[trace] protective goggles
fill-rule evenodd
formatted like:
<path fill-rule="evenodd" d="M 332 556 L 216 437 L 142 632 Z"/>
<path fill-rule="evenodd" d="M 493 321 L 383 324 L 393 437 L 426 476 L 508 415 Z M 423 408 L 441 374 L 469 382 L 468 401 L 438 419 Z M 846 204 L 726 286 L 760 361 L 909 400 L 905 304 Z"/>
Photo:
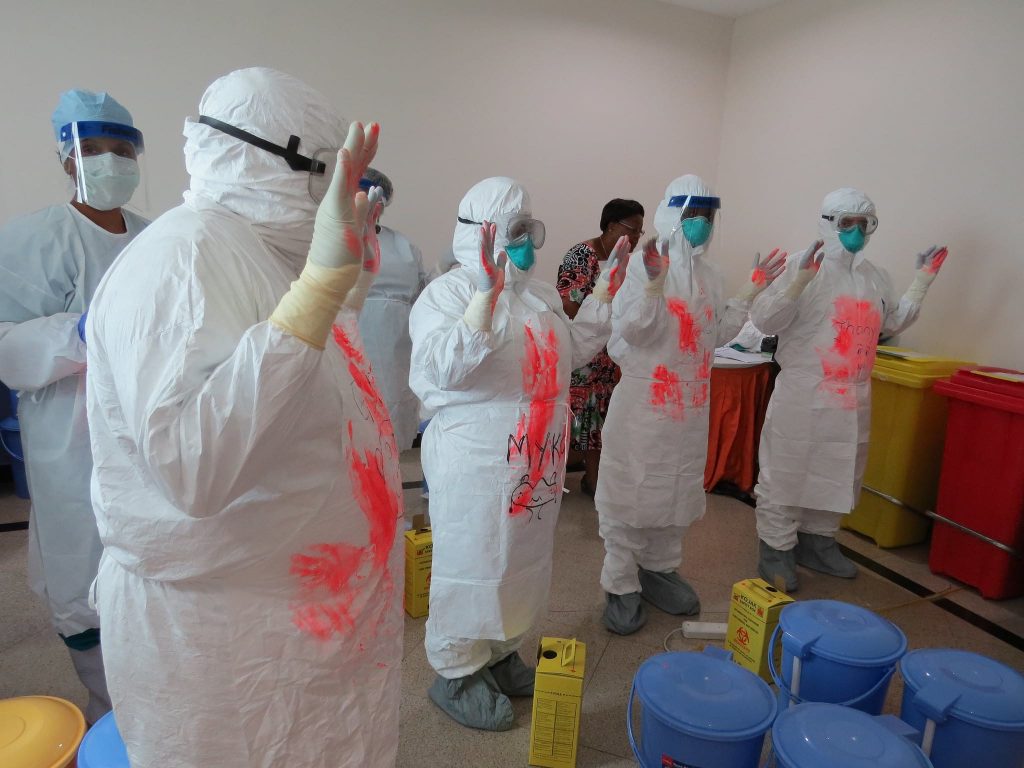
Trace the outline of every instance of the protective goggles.
<path fill-rule="evenodd" d="M 295 135 L 291 135 L 286 146 L 277 145 L 240 128 L 207 116 L 200 116 L 197 121 L 208 126 L 284 159 L 291 170 L 309 173 L 308 190 L 313 200 L 318 203 L 323 200 L 333 176 L 337 160 L 337 149 L 327 148 L 315 150 L 310 158 L 297 152 L 301 139 Z"/>
<path fill-rule="evenodd" d="M 510 245 L 517 245 L 525 242 L 527 238 L 531 238 L 535 249 L 540 249 L 544 243 L 546 234 L 545 225 L 539 220 L 520 214 L 497 216 L 493 222 L 497 225 L 497 236 L 503 239 Z M 461 223 L 480 226 L 482 222 L 473 221 L 460 216 L 457 220 Z"/>
<path fill-rule="evenodd" d="M 859 227 L 864 234 L 871 234 L 877 229 L 878 223 L 877 217 L 872 214 L 839 211 L 831 215 L 822 215 L 821 218 L 830 222 L 831 226 L 834 231 L 847 231 L 855 227 Z"/>
<path fill-rule="evenodd" d="M 717 212 L 720 208 L 720 198 L 707 196 L 685 195 L 680 195 L 669 198 L 668 207 L 681 209 L 679 220 L 701 216 L 705 217 L 709 222 L 713 223 Z"/>

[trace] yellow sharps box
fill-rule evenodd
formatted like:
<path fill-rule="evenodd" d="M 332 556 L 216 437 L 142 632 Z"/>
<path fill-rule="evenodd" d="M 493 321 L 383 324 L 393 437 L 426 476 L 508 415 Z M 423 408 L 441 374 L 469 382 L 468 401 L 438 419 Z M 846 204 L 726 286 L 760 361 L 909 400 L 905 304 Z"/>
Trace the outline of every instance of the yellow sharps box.
<path fill-rule="evenodd" d="M 741 666 L 757 674 L 768 683 L 772 682 L 768 664 L 768 652 L 770 639 L 779 621 L 779 614 L 786 605 L 792 603 L 793 599 L 761 579 L 747 579 L 734 584 L 731 598 L 726 641 L 726 647 L 733 652 L 733 660 Z M 780 653 L 777 649 L 776 665 L 780 664 Z"/>
<path fill-rule="evenodd" d="M 536 674 L 531 731 L 529 765 L 547 768 L 575 768 L 578 748 L 586 656 L 586 645 L 573 639 L 543 637 L 540 641 Z"/>
<path fill-rule="evenodd" d="M 405 592 L 404 599 L 405 609 L 409 616 L 415 618 L 426 616 L 428 611 L 432 563 L 432 530 L 428 527 L 415 527 L 405 533 Z M 423 523 L 422 518 L 414 521 L 414 525 Z"/>

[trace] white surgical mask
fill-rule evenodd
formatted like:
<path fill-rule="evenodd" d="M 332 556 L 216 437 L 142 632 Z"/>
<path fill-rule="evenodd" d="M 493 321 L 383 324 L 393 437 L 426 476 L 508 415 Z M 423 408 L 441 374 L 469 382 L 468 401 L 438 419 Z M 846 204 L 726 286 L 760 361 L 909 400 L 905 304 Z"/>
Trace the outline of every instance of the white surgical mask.
<path fill-rule="evenodd" d="M 121 157 L 110 152 L 100 155 L 84 157 L 80 160 L 79 183 L 85 187 L 79 190 L 79 200 L 98 210 L 111 210 L 119 208 L 130 200 L 140 181 L 139 167 L 136 159 Z"/>

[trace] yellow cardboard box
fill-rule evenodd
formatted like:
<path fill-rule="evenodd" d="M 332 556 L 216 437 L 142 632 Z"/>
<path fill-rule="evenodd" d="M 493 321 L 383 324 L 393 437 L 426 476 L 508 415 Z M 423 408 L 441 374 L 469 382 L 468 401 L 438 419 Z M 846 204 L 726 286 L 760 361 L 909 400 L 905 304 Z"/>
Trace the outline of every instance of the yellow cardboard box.
<path fill-rule="evenodd" d="M 772 682 L 768 665 L 768 649 L 771 636 L 777 626 L 781 609 L 793 602 L 791 598 L 761 579 L 746 579 L 735 584 L 732 593 L 726 639 L 726 647 L 733 652 L 733 658 L 736 663 L 758 675 L 767 682 Z M 781 653 L 779 643 L 775 661 L 778 669 Z"/>
<path fill-rule="evenodd" d="M 415 618 L 426 616 L 428 611 L 432 563 L 432 530 L 428 527 L 415 527 L 405 533 L 405 592 L 404 601 L 405 609 L 409 616 Z M 414 518 L 414 526 L 424 524 L 421 516 L 418 520 Z"/>
<path fill-rule="evenodd" d="M 546 768 L 576 768 L 586 655 L 586 645 L 573 639 L 543 637 L 539 644 L 532 717 L 529 764 Z"/>

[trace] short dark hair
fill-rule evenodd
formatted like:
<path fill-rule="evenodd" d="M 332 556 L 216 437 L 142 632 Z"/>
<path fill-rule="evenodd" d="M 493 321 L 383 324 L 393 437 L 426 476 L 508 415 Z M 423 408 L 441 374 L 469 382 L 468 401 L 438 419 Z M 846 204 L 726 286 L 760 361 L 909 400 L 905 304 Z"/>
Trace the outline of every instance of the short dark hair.
<path fill-rule="evenodd" d="M 643 217 L 645 212 L 643 206 L 638 202 L 634 200 L 617 198 L 608 202 L 602 210 L 600 222 L 600 228 L 602 232 L 605 232 L 611 224 L 636 215 Z"/>

